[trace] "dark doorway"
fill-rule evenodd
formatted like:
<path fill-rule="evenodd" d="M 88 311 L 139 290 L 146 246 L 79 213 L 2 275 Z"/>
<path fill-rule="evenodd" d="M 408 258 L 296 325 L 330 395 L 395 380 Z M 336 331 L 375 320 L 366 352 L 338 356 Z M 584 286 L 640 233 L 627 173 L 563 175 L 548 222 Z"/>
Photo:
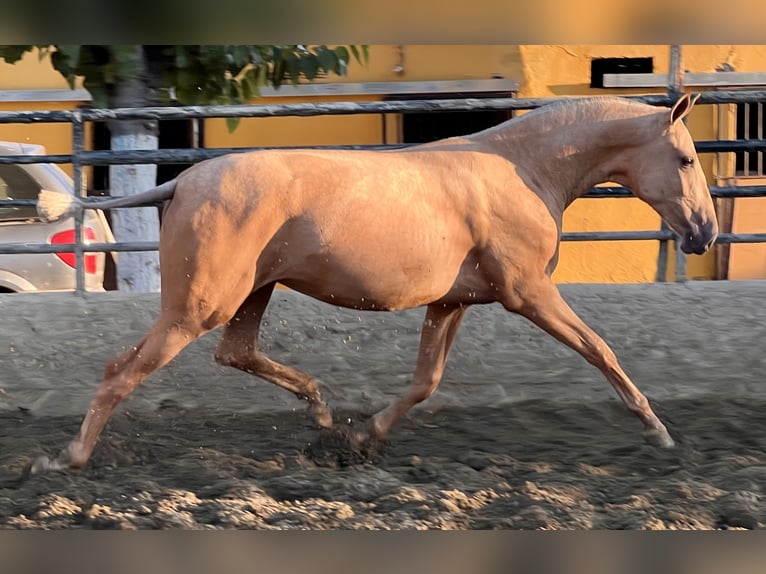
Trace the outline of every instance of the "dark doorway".
<path fill-rule="evenodd" d="M 736 104 L 736 140 L 762 139 L 766 133 L 766 115 L 764 111 L 766 103 L 762 102 L 749 102 Z M 766 172 L 764 165 L 764 150 L 746 151 L 735 152 L 735 169 L 738 176 L 746 177 L 750 176 L 763 177 Z"/>
<path fill-rule="evenodd" d="M 497 125 L 513 117 L 513 110 L 480 111 L 418 112 L 402 113 L 402 143 L 426 143 L 440 139 L 474 133 Z M 398 100 L 445 99 L 455 99 L 468 97 L 475 98 L 498 98 L 513 97 L 513 93 L 486 93 L 452 94 L 422 94 L 415 96 L 389 98 Z"/>
<path fill-rule="evenodd" d="M 595 58 L 591 60 L 591 75 L 590 88 L 604 88 L 604 74 L 624 74 L 653 73 L 653 57 L 619 57 L 617 58 Z"/>
<path fill-rule="evenodd" d="M 203 121 L 193 120 L 164 120 L 159 122 L 159 137 L 158 145 L 159 149 L 186 149 L 203 147 Z M 92 181 L 89 187 L 89 195 L 108 195 L 109 186 L 109 167 L 104 165 L 95 165 L 93 169 Z M 94 122 L 93 129 L 93 150 L 111 150 L 110 131 L 107 122 Z M 173 179 L 192 164 L 159 164 L 157 170 L 157 185 Z"/>

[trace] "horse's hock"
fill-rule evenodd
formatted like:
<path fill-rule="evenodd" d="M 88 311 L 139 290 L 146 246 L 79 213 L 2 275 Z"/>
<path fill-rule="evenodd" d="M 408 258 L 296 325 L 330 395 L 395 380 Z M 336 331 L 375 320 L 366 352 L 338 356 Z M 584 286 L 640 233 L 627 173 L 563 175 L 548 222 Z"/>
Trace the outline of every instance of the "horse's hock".
<path fill-rule="evenodd" d="M 766 394 L 762 379 L 762 351 L 766 333 L 765 282 L 694 282 L 632 285 L 561 285 L 561 292 L 578 313 L 610 344 L 628 373 L 652 401 L 708 395 L 743 397 Z M 82 415 L 91 399 L 107 360 L 118 351 L 136 343 L 153 322 L 159 306 L 159 296 L 106 292 L 76 296 L 67 293 L 0 295 L 3 320 L 0 329 L 0 410 L 23 411 L 37 416 Z M 424 309 L 392 313 L 360 312 L 324 304 L 294 292 L 277 290 L 267 312 L 261 334 L 262 345 L 273 358 L 317 376 L 331 406 L 371 413 L 401 396 L 408 386 L 415 360 Z M 619 401 L 599 372 L 580 357 L 526 321 L 494 304 L 470 308 L 455 342 L 442 383 L 435 394 L 415 409 L 415 416 L 447 406 L 508 405 L 521 400 Z M 153 375 L 117 409 L 148 417 L 161 404 L 217 409 L 225 412 L 284 411 L 286 416 L 305 417 L 305 406 L 289 392 L 214 361 L 214 351 L 221 332 L 216 331 L 191 344 L 167 366 Z M 626 412 L 624 425 L 637 424 Z"/>

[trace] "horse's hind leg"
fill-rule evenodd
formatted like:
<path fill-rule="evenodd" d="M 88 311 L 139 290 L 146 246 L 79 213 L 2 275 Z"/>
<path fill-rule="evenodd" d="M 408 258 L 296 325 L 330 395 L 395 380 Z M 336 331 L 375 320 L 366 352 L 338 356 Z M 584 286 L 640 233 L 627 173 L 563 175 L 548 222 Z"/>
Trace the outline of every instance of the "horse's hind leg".
<path fill-rule="evenodd" d="M 314 378 L 303 372 L 274 361 L 261 352 L 258 345 L 258 339 L 261 321 L 275 285 L 271 283 L 253 292 L 240 307 L 232 319 L 226 324 L 223 335 L 215 354 L 216 361 L 223 365 L 231 366 L 259 377 L 288 390 L 299 398 L 308 402 L 308 412 L 320 427 L 330 428 L 332 424 L 331 411 L 322 398 L 317 382 Z"/>
<path fill-rule="evenodd" d="M 547 277 L 522 291 L 517 291 L 515 297 L 521 295 L 521 299 L 505 305 L 509 310 L 523 315 L 561 342 L 575 350 L 589 362 L 599 369 L 611 384 L 627 408 L 639 418 L 644 425 L 644 434 L 649 443 L 666 448 L 672 447 L 674 443 L 666 428 L 653 411 L 647 399 L 636 387 L 620 366 L 614 353 L 604 340 L 582 321 L 563 299 L 552 281 Z"/>
<path fill-rule="evenodd" d="M 92 400 L 77 435 L 55 460 L 51 461 L 44 457 L 37 459 L 30 468 L 32 473 L 51 469 L 79 468 L 84 466 L 90 458 L 98 439 L 110 416 L 119 403 L 131 393 L 150 374 L 166 364 L 191 342 L 208 330 L 197 321 L 185 316 L 164 311 L 157 322 L 138 344 L 108 363 L 102 380 L 95 396 Z"/>

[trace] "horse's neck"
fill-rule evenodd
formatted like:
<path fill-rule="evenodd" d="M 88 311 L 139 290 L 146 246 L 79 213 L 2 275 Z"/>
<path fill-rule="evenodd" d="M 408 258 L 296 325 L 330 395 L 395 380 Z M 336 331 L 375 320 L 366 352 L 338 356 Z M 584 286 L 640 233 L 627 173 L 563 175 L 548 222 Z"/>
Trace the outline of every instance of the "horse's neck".
<path fill-rule="evenodd" d="M 632 117 L 623 117 L 606 121 L 593 117 L 568 117 L 563 124 L 554 117 L 542 118 L 540 122 L 533 121 L 510 123 L 506 130 L 486 131 L 476 135 L 493 146 L 496 151 L 514 163 L 519 171 L 534 175 L 533 190 L 555 204 L 561 212 L 576 199 L 586 193 L 595 185 L 609 181 L 611 176 L 618 172 L 621 166 L 617 165 L 624 154 L 625 149 L 639 145 L 652 133 L 654 122 L 649 115 Z"/>

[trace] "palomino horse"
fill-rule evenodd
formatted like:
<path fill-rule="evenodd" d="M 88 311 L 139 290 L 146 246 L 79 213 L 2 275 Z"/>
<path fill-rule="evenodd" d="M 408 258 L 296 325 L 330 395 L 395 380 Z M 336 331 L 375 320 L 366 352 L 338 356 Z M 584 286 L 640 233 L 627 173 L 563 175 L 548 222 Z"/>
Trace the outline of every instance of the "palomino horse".
<path fill-rule="evenodd" d="M 404 414 L 433 393 L 440 381 L 451 345 L 469 305 L 496 302 L 525 317 L 580 354 L 603 373 L 629 410 L 642 421 L 646 438 L 655 445 L 671 448 L 673 440 L 642 394 L 623 371 L 610 347 L 571 310 L 549 277 L 557 264 L 563 212 L 570 203 L 600 182 L 615 182 L 627 187 L 656 210 L 680 236 L 685 253 L 705 253 L 718 235 L 713 203 L 692 140 L 683 121 L 696 100 L 684 94 L 670 110 L 612 97 L 573 100 L 551 104 L 481 132 L 394 151 L 359 151 L 271 150 L 227 155 L 192 166 L 173 181 L 136 196 L 106 200 L 94 205 L 104 209 L 168 200 L 160 236 L 161 312 L 155 324 L 136 346 L 110 361 L 77 435 L 56 459 L 38 458 L 31 471 L 85 466 L 112 411 L 143 379 L 173 359 L 187 345 L 210 330 L 225 326 L 215 357 L 219 363 L 240 369 L 287 389 L 308 403 L 308 412 L 321 427 L 331 427 L 333 420 L 314 377 L 266 357 L 257 346 L 260 322 L 277 282 L 317 299 L 347 308 L 384 311 L 426 306 L 418 359 L 410 388 L 402 398 L 376 413 L 357 433 L 356 439 L 383 438 Z M 51 221 L 85 207 L 72 196 L 42 192 L 38 206 L 42 218 Z"/>

